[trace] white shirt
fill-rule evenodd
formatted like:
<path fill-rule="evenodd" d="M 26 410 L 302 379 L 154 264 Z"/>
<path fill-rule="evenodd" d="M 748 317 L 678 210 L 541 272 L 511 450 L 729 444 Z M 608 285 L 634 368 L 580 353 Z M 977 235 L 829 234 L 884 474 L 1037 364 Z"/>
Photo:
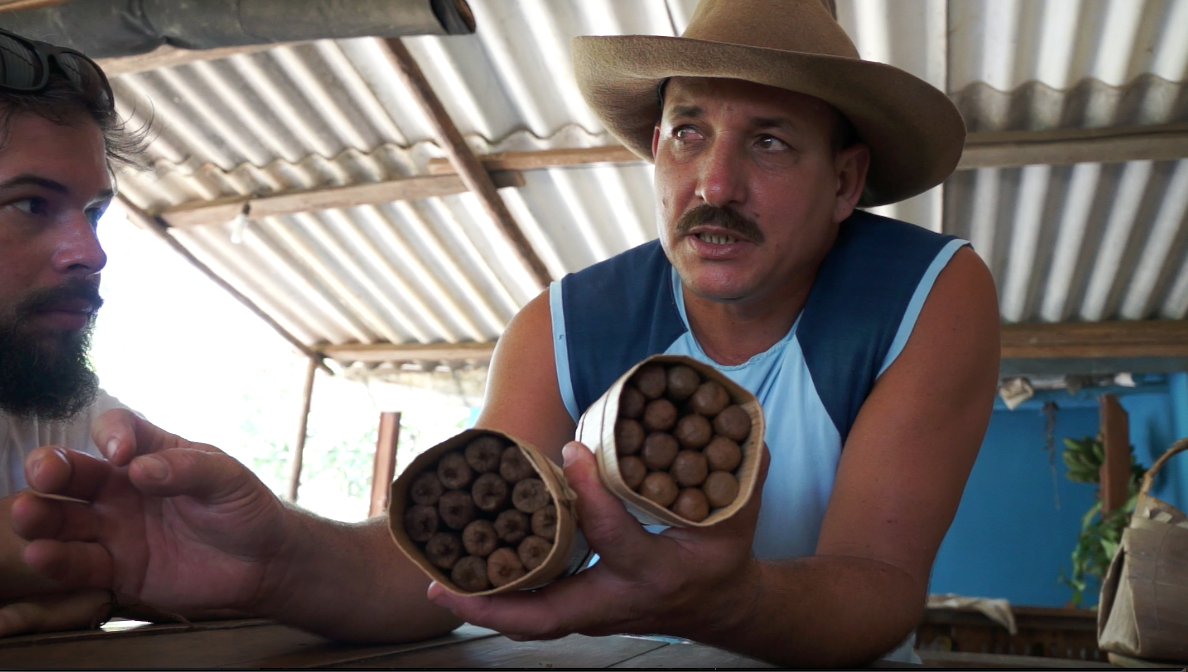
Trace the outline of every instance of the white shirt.
<path fill-rule="evenodd" d="M 53 422 L 19 419 L 0 413 L 0 463 L 3 473 L 0 477 L 0 498 L 26 488 L 23 464 L 27 455 L 36 448 L 48 445 L 60 446 L 98 457 L 103 457 L 91 438 L 91 424 L 101 414 L 112 409 L 128 408 L 100 389 L 95 401 L 71 420 Z"/>

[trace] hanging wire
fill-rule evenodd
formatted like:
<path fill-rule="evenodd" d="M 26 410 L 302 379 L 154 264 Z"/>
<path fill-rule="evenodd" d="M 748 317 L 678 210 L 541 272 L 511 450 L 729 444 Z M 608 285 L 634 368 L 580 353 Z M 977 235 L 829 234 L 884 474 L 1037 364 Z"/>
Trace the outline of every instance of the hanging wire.
<path fill-rule="evenodd" d="M 1051 474 L 1055 509 L 1060 511 L 1060 502 L 1058 488 L 1058 478 L 1056 464 L 1056 446 L 1055 439 L 1056 417 L 1058 406 L 1055 401 L 1046 401 L 1043 406 L 1041 412 L 1044 417 L 1044 442 L 1043 450 L 1049 453 L 1049 465 Z"/>

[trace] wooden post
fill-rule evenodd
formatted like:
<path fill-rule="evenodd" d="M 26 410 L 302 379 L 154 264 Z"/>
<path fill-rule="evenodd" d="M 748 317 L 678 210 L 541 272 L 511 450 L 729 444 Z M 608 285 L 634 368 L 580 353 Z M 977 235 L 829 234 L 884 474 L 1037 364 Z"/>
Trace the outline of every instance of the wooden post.
<path fill-rule="evenodd" d="M 369 513 L 369 517 L 381 514 L 387 510 L 390 485 L 395 475 L 396 457 L 400 431 L 401 412 L 385 412 L 381 414 L 374 463 Z"/>
<path fill-rule="evenodd" d="M 1128 498 L 1128 488 L 1131 474 L 1130 463 L 1130 449 L 1128 425 L 1128 416 L 1115 395 L 1104 395 L 1099 398 L 1101 431 L 1104 444 L 1104 460 L 1100 470 L 1100 481 L 1103 515 L 1111 511 L 1124 507 Z"/>
<path fill-rule="evenodd" d="M 290 464 L 290 472 L 286 500 L 292 503 L 296 503 L 298 495 L 303 459 L 303 452 L 307 435 L 308 421 L 315 378 L 316 373 L 321 363 L 320 358 L 310 358 L 304 383 L 302 407 L 299 419 L 299 427 Z"/>
<path fill-rule="evenodd" d="M 514 219 L 496 188 L 491 176 L 467 144 L 407 48 L 399 38 L 384 39 L 387 48 L 381 50 L 433 128 L 440 148 L 444 151 L 464 184 L 475 194 L 487 214 L 508 238 L 512 248 L 542 288 L 548 286 L 552 278 L 547 268 Z"/>

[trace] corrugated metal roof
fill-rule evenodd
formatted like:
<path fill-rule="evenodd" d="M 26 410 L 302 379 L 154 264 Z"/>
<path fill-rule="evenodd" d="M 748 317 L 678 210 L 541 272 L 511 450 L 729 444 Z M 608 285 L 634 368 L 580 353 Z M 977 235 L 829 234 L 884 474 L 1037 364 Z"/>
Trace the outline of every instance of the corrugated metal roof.
<path fill-rule="evenodd" d="M 427 173 L 427 161 L 441 156 L 429 127 L 371 39 L 315 42 L 113 78 L 120 110 L 139 121 L 151 116 L 159 135 L 149 148 L 155 171 L 121 175 L 121 186 L 132 201 L 149 211 L 193 201 L 361 183 Z M 456 342 L 493 340 L 538 288 L 471 194 L 175 230 L 183 243 L 306 343 Z M 895 64 L 947 90 L 973 131 L 1034 130 L 1188 121 L 1188 0 L 837 0 L 838 18 L 865 58 Z M 1006 322 L 1165 318 L 1188 316 L 1188 161 L 980 169 L 956 173 L 943 187 L 878 211 L 970 239 L 994 272 Z M 413 38 L 405 41 L 456 124 L 478 153 L 614 144 L 581 100 L 572 72 L 568 40 L 581 34 L 680 34 L 692 13 L 695 0 L 470 0 L 479 28 L 474 36 Z M 577 270 L 656 236 L 650 167 L 638 162 L 526 171 L 524 187 L 500 190 L 510 210 L 554 276 Z"/>

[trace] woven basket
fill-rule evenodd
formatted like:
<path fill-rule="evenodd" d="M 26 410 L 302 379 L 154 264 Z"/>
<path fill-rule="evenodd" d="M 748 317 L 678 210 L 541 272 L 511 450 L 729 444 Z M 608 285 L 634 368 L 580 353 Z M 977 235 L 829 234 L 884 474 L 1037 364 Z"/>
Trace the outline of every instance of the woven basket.
<path fill-rule="evenodd" d="M 595 452 L 602 482 L 614 494 L 626 504 L 628 511 L 643 524 L 660 524 L 678 527 L 706 527 L 730 518 L 746 505 L 758 487 L 759 474 L 765 445 L 763 440 L 765 427 L 762 407 L 755 396 L 713 367 L 684 356 L 674 355 L 655 355 L 640 362 L 624 374 L 597 400 L 589 407 L 579 420 L 576 438 Z M 619 464 L 615 444 L 615 424 L 618 418 L 620 396 L 624 387 L 639 368 L 650 363 L 683 364 L 696 370 L 704 379 L 716 381 L 725 387 L 733 402 L 746 410 L 752 420 L 752 430 L 742 446 L 743 459 L 735 474 L 739 483 L 739 494 L 731 504 L 712 511 L 708 517 L 698 522 L 688 520 L 633 491 L 624 481 L 619 471 Z"/>
<path fill-rule="evenodd" d="M 1172 456 L 1188 449 L 1188 438 L 1177 442 L 1154 463 L 1143 478 L 1134 513 L 1102 585 L 1098 614 L 1098 643 L 1101 650 L 1141 659 L 1188 664 L 1188 515 L 1167 503 L 1148 495 L 1155 475 Z"/>
<path fill-rule="evenodd" d="M 592 556 L 592 552 L 577 526 L 576 495 L 566 483 L 562 470 L 534 447 L 502 432 L 486 429 L 471 429 L 463 432 L 431 448 L 415 458 L 409 466 L 391 485 L 389 503 L 389 530 L 396 544 L 405 555 L 435 581 L 453 593 L 467 596 L 488 595 L 540 587 L 558 578 L 576 573 L 587 565 Z M 545 484 L 557 510 L 557 532 L 553 547 L 545 562 L 519 579 L 499 587 L 479 592 L 467 592 L 455 585 L 449 575 L 428 560 L 419 546 L 410 539 L 404 528 L 404 512 L 408 504 L 408 490 L 414 480 L 425 470 L 433 467 L 441 456 L 461 448 L 477 438 L 485 435 L 496 436 L 520 448 Z"/>

